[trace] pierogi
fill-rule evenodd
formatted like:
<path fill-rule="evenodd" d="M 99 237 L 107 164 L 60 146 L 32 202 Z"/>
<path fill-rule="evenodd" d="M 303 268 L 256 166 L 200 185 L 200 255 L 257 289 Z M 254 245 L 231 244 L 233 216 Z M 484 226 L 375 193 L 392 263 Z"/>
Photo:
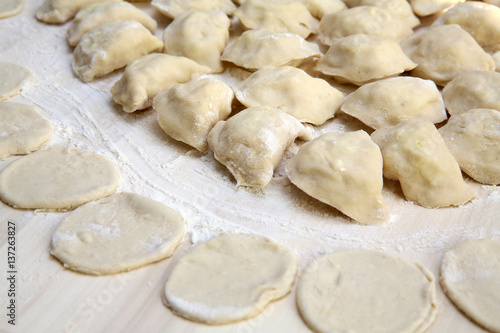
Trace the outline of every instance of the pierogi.
<path fill-rule="evenodd" d="M 316 18 L 320 19 L 326 14 L 338 12 L 346 8 L 346 4 L 341 0 L 301 0 L 306 6 L 310 13 Z"/>
<path fill-rule="evenodd" d="M 98 2 L 117 2 L 123 0 L 45 0 L 42 4 L 37 10 L 35 15 L 37 19 L 45 23 L 58 24 L 64 23 L 68 21 L 73 18 L 82 7 L 86 5 Z"/>
<path fill-rule="evenodd" d="M 414 28 L 420 24 L 420 20 L 416 17 L 411 6 L 407 0 L 344 0 L 345 4 L 350 8 L 358 6 L 375 6 L 383 8 L 389 11 L 395 18 L 399 18 L 403 20 L 410 28 Z"/>
<path fill-rule="evenodd" d="M 232 14 L 236 7 L 231 0 L 152 0 L 151 5 L 163 14 L 168 17 L 172 19 L 181 14 L 190 11 L 218 11 L 223 12 L 226 14 Z"/>
<path fill-rule="evenodd" d="M 427 16 L 438 13 L 458 3 L 464 2 L 466 0 L 409 0 L 413 10 L 418 16 Z"/>

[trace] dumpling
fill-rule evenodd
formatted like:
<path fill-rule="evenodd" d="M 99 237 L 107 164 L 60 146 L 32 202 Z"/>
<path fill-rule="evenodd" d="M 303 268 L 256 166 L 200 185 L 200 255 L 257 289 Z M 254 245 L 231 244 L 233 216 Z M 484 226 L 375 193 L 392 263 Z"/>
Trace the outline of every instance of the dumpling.
<path fill-rule="evenodd" d="M 380 36 L 361 34 L 356 34 L 339 39 L 332 44 L 325 55 L 317 62 L 317 69 L 322 73 L 333 76 L 337 80 L 342 83 L 346 82 L 361 85 L 377 80 L 396 76 L 405 71 L 413 69 L 417 66 L 413 61 L 404 54 L 398 43 L 390 39 Z"/>
<path fill-rule="evenodd" d="M 484 70 L 495 70 L 495 65 L 491 56 L 484 51 L 469 33 L 462 29 L 459 25 L 452 24 L 450 25 L 444 25 L 432 26 L 427 30 L 417 33 L 400 44 L 405 52 L 418 65 L 411 73 L 416 76 L 426 79 L 430 79 L 440 85 L 444 85 L 462 72 L 475 69 Z"/>
<path fill-rule="evenodd" d="M 183 84 L 179 84 L 159 94 L 154 98 L 153 107 L 158 113 L 158 121 L 162 129 L 170 136 L 175 139 L 183 142 L 201 151 L 207 150 L 208 146 L 207 140 L 208 134 L 218 121 L 226 119 L 231 112 L 231 108 L 234 95 L 233 90 L 221 81 L 210 78 L 198 78 Z"/>
<path fill-rule="evenodd" d="M 432 25 L 453 24 L 458 24 L 474 38 L 481 47 L 489 52 L 494 52 L 500 50 L 500 8 L 494 5 L 478 1 L 468 1 L 466 2 L 457 4 L 451 8 L 436 20 Z"/>
<path fill-rule="evenodd" d="M 122 105 L 125 112 L 132 112 L 143 109 L 151 106 L 153 97 L 159 93 L 172 87 L 177 84 L 187 82 L 196 76 L 208 73 L 211 69 L 205 66 L 203 66 L 188 58 L 156 53 L 152 53 L 131 62 L 126 68 L 121 78 L 115 83 L 111 89 L 114 101 L 118 104 Z"/>
<path fill-rule="evenodd" d="M 500 73 L 491 71 L 485 71 L 473 70 L 471 71 L 463 72 L 447 84 L 444 88 L 442 93 L 446 107 L 450 115 L 455 115 L 460 114 L 474 108 L 490 108 L 500 110 Z"/>
<path fill-rule="evenodd" d="M 294 67 L 286 66 L 281 67 L 265 67 L 255 72 L 246 79 L 234 87 L 236 97 L 241 103 L 247 107 L 268 106 L 276 107 L 298 119 L 300 121 L 319 125 L 323 123 L 334 116 L 335 112 L 339 110 L 344 100 L 344 96 L 340 91 L 328 84 L 325 80 L 312 77 L 302 70 Z"/>
<path fill-rule="evenodd" d="M 215 11 L 222 12 L 226 14 L 232 14 L 236 7 L 231 0 L 152 0 L 150 4 L 163 14 L 172 19 L 181 14 L 190 11 Z"/>
<path fill-rule="evenodd" d="M 414 12 L 420 16 L 426 16 L 438 13 L 458 3 L 464 2 L 466 0 L 409 0 Z"/>
<path fill-rule="evenodd" d="M 311 135 L 304 126 L 295 118 L 278 109 L 270 107 L 256 107 L 243 110 L 225 121 L 219 121 L 210 132 L 208 138 L 209 145 L 213 152 L 216 159 L 228 168 L 235 178 L 238 186 L 245 186 L 263 188 L 271 181 L 274 170 L 281 162 L 284 152 L 294 141 L 298 137 L 306 140 L 310 139 Z"/>
<path fill-rule="evenodd" d="M 300 65 L 305 59 L 321 55 L 318 45 L 307 41 L 299 35 L 291 33 L 279 33 L 266 29 L 261 28 L 243 32 L 241 35 L 227 46 L 222 55 L 222 60 L 231 62 L 238 66 L 253 71 L 266 66 L 281 66 L 285 65 L 296 66 Z"/>
<path fill-rule="evenodd" d="M 306 6 L 310 13 L 316 18 L 320 19 L 326 14 L 338 12 L 346 8 L 346 4 L 341 0 L 301 0 Z"/>
<path fill-rule="evenodd" d="M 425 119 L 435 123 L 439 123 L 447 119 L 444 103 L 440 92 L 433 81 L 410 77 L 402 76 L 378 81 L 364 85 L 359 88 L 348 96 L 341 108 L 342 111 L 360 120 L 367 125 L 375 129 L 392 126 L 396 125 L 410 119 Z"/>
<path fill-rule="evenodd" d="M 74 51 L 72 64 L 74 73 L 82 80 L 86 82 L 91 81 L 96 77 L 103 76 L 125 66 L 132 61 L 142 56 L 155 51 L 160 51 L 163 47 L 163 43 L 141 24 L 135 21 L 124 21 L 118 20 L 105 23 L 93 29 L 86 34 L 78 44 Z"/>
<path fill-rule="evenodd" d="M 310 13 L 305 5 L 298 1 L 288 0 L 246 0 L 234 13 L 246 29 L 250 29 L 265 28 L 277 32 L 286 32 L 295 33 L 306 39 L 312 33 L 316 33 L 318 29 L 318 21 Z"/>
<path fill-rule="evenodd" d="M 323 17 L 320 22 L 319 33 L 320 39 L 323 44 L 330 45 L 337 40 L 344 37 L 356 34 L 364 34 L 382 36 L 398 42 L 411 36 L 414 33 L 410 26 L 401 19 L 395 17 L 387 10 L 381 7 L 369 6 L 360 6 L 341 11 L 336 13 L 328 14 Z"/>
<path fill-rule="evenodd" d="M 456 115 L 451 116 L 447 124 L 439 129 L 439 131 L 450 151 L 456 159 L 462 170 L 478 182 L 485 184 L 496 185 L 500 184 L 500 111 L 492 109 L 484 109 L 478 108 Z"/>
<path fill-rule="evenodd" d="M 500 72 L 500 51 L 496 52 L 492 55 L 492 56 L 494 60 L 495 64 L 495 70 L 498 72 Z"/>
<path fill-rule="evenodd" d="M 67 33 L 68 41 L 71 46 L 75 46 L 87 32 L 104 23 L 115 20 L 133 20 L 140 23 L 153 33 L 157 26 L 156 21 L 148 15 L 131 4 L 127 2 L 113 2 L 105 1 L 87 5 L 82 7 L 69 27 Z"/>
<path fill-rule="evenodd" d="M 380 150 L 367 133 L 361 130 L 356 132 L 338 133 L 330 133 L 324 134 L 303 145 L 298 152 L 287 164 L 285 168 L 288 176 L 294 184 L 308 194 L 317 199 L 336 208 L 353 219 L 364 224 L 372 224 L 387 221 L 390 215 L 382 196 L 383 179 L 382 174 L 382 156 Z"/>
<path fill-rule="evenodd" d="M 436 128 L 430 121 L 413 119 L 396 126 L 375 130 L 370 137 L 379 145 L 382 152 L 384 167 L 384 176 L 393 180 L 399 180 L 404 194 L 406 198 L 424 207 L 430 208 L 464 204 L 475 197 L 475 191 L 464 182 L 460 168 L 453 156 L 448 150 L 444 141 Z"/>
<path fill-rule="evenodd" d="M 48 23 L 58 24 L 66 22 L 73 18 L 82 7 L 89 4 L 99 2 L 117 2 L 123 0 L 45 0 L 41 6 L 37 10 L 35 15 L 38 20 Z"/>
<path fill-rule="evenodd" d="M 402 19 L 407 25 L 411 28 L 415 27 L 420 24 L 420 20 L 416 17 L 411 6 L 407 0 L 344 0 L 345 3 L 349 8 L 359 6 L 375 6 L 383 8 L 387 10 L 396 18 Z"/>
<path fill-rule="evenodd" d="M 168 25 L 163 34 L 163 41 L 165 45 L 164 52 L 175 56 L 183 56 L 192 59 L 202 65 L 212 68 L 214 72 L 222 72 L 224 69 L 220 58 L 229 38 L 229 28 L 231 23 L 227 15 L 222 12 L 196 11 L 190 11 L 179 15 Z"/>

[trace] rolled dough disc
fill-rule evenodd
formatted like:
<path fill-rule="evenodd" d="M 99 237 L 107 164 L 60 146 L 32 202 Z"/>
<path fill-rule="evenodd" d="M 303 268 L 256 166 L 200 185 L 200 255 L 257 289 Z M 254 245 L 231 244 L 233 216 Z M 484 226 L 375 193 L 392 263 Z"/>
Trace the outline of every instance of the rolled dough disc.
<path fill-rule="evenodd" d="M 500 239 L 484 239 L 480 240 L 466 240 L 445 254 L 442 264 L 440 281 L 444 290 L 447 295 L 457 307 L 478 324 L 492 332 L 500 332 Z"/>
<path fill-rule="evenodd" d="M 188 319 L 211 324 L 223 324 L 253 317 L 260 313 L 271 301 L 283 297 L 290 291 L 297 269 L 297 261 L 291 251 L 261 236 L 240 234 L 224 234 L 211 239 L 207 242 L 194 248 L 180 259 L 173 269 L 166 283 L 165 290 L 165 300 L 168 306 L 176 313 Z"/>
<path fill-rule="evenodd" d="M 62 210 L 74 208 L 87 202 L 107 196 L 113 193 L 119 184 L 119 172 L 115 165 L 108 159 L 101 155 L 74 148 L 61 149 L 56 147 L 51 149 L 43 150 L 21 157 L 5 167 L 0 173 L 0 199 L 16 208 Z"/>
<path fill-rule="evenodd" d="M 17 103 L 5 102 L 0 102 L 0 159 L 5 158 L 11 155 L 26 154 L 38 149 L 42 145 L 49 140 L 52 135 L 52 127 L 50 123 L 39 114 L 35 108 L 27 105 Z"/>
<path fill-rule="evenodd" d="M 24 0 L 2 0 L 0 3 L 0 19 L 8 17 L 13 16 L 21 12 L 21 11 L 24 6 Z M 4 78 L 3 76 L 2 79 Z"/>
<path fill-rule="evenodd" d="M 335 252 L 321 257 L 312 262 L 303 273 L 297 288 L 297 305 L 304 320 L 314 332 L 357 332 L 384 333 L 423 332 L 427 330 L 437 315 L 434 278 L 428 270 L 416 264 L 385 254 L 373 251 L 355 250 Z"/>
<path fill-rule="evenodd" d="M 0 62 L 0 101 L 5 100 L 15 95 L 22 90 L 27 83 L 32 80 L 33 76 L 31 71 L 22 66 L 16 64 L 4 62 Z"/>
<path fill-rule="evenodd" d="M 78 208 L 67 217 L 58 227 L 52 236 L 51 253 L 69 268 L 83 273 L 99 275 L 104 274 L 111 274 L 134 269 L 166 258 L 172 255 L 175 249 L 182 240 L 184 232 L 184 224 L 182 216 L 176 211 L 154 200 L 131 193 L 120 193 L 85 205 Z"/>

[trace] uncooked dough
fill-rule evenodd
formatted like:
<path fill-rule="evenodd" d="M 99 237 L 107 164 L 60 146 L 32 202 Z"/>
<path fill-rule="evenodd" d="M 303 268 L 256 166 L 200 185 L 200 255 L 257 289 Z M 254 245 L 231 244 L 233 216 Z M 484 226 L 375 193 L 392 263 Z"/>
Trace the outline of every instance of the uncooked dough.
<path fill-rule="evenodd" d="M 87 202 L 107 196 L 113 193 L 119 184 L 119 172 L 115 165 L 107 158 L 101 155 L 74 148 L 52 148 L 46 150 L 42 150 L 20 158 L 6 166 L 0 173 L 0 199 L 16 208 L 59 210 L 65 210 L 74 208 Z"/>
<path fill-rule="evenodd" d="M 173 19 L 179 15 L 191 11 L 215 11 L 222 12 L 226 14 L 232 14 L 236 7 L 231 0 L 152 0 L 151 5 L 163 14 L 168 17 Z"/>
<path fill-rule="evenodd" d="M 492 332 L 500 333 L 500 239 L 495 239 L 470 239 L 464 241 L 445 254 L 441 267 L 441 273 L 440 282 L 445 292 L 455 305 L 469 317 L 481 326 Z"/>
<path fill-rule="evenodd" d="M 43 22 L 54 24 L 58 24 L 66 22 L 73 18 L 82 7 L 89 4 L 97 2 L 110 1 L 115 2 L 123 0 L 45 0 L 43 4 L 40 6 L 36 12 L 36 18 Z"/>
<path fill-rule="evenodd" d="M 25 0 L 2 0 L 0 3 L 0 19 L 8 17 L 13 16 L 21 12 L 24 6 Z"/>
<path fill-rule="evenodd" d="M 260 313 L 271 301 L 281 298 L 289 292 L 294 280 L 297 269 L 297 261 L 291 251 L 261 236 L 241 234 L 225 234 L 211 239 L 207 242 L 194 248 L 182 257 L 176 264 L 167 280 L 165 287 L 165 299 L 168 306 L 176 313 L 188 319 L 211 324 L 223 324 L 253 317 Z"/>
<path fill-rule="evenodd" d="M 314 260 L 304 271 L 297 287 L 297 305 L 304 320 L 310 328 L 317 332 L 359 332 L 382 333 L 423 333 L 430 327 L 437 314 L 434 277 L 428 270 L 415 263 L 409 262 L 384 253 L 362 250 L 354 250 L 331 253 Z"/>
<path fill-rule="evenodd" d="M 33 76 L 31 71 L 22 66 L 16 64 L 5 62 L 0 62 L 0 101 L 5 100 L 13 96 L 23 89 L 23 88 L 28 82 L 32 80 Z"/>
<path fill-rule="evenodd" d="M 22 104 L 9 102 L 0 102 L 0 160 L 11 155 L 27 154 L 37 149 L 50 139 L 52 135 L 52 127 L 49 121 L 41 116 L 34 107 Z"/>
<path fill-rule="evenodd" d="M 182 216 L 176 211 L 154 200 L 132 193 L 120 193 L 85 205 L 78 208 L 73 212 L 60 224 L 52 235 L 51 254 L 58 258 L 66 267 L 79 272 L 96 275 L 117 273 L 134 269 L 166 258 L 172 255 L 175 249 L 182 240 L 184 232 L 184 224 Z"/>

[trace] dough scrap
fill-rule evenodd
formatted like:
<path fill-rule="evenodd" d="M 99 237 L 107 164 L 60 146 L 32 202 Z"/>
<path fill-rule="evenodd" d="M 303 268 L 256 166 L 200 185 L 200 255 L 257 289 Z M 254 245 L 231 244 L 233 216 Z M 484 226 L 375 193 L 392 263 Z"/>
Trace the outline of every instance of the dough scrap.
<path fill-rule="evenodd" d="M 0 19 L 16 15 L 20 13 L 24 7 L 25 1 L 26 0 L 3 0 L 0 4 Z"/>
<path fill-rule="evenodd" d="M 475 322 L 489 331 L 496 333 L 500 332 L 500 301 L 500 239 L 470 239 L 462 242 L 445 254 L 441 267 L 440 282 L 446 294 L 456 306 Z"/>
<path fill-rule="evenodd" d="M 219 121 L 209 133 L 208 142 L 217 160 L 228 168 L 237 181 L 237 186 L 264 187 L 271 181 L 274 170 L 278 166 L 287 147 L 291 145 L 297 137 L 307 140 L 311 138 L 311 134 L 307 130 L 297 119 L 278 109 L 270 107 L 256 107 L 243 110 L 231 117 L 226 121 Z"/>
<path fill-rule="evenodd" d="M 152 52 L 161 51 L 164 44 L 139 22 L 130 20 L 117 20 L 104 23 L 88 32 L 78 44 L 74 51 L 72 64 L 74 72 L 83 81 L 87 82 L 91 81 L 96 77 L 103 76 L 125 66 L 132 61 Z"/>
<path fill-rule="evenodd" d="M 76 271 L 92 275 L 111 274 L 132 270 L 151 263 L 170 257 L 183 238 L 184 230 L 184 224 L 182 216 L 176 211 L 154 200 L 132 193 L 120 193 L 87 204 L 78 208 L 62 221 L 52 235 L 51 248 L 50 253 L 60 260 L 66 267 Z"/>
<path fill-rule="evenodd" d="M 304 321 L 314 332 L 360 332 L 383 333 L 423 333 L 431 326 L 437 315 L 438 310 L 435 289 L 434 277 L 427 269 L 417 264 L 382 253 L 364 250 L 352 250 L 331 253 L 314 260 L 303 273 L 297 286 L 297 305 Z"/>
<path fill-rule="evenodd" d="M 165 285 L 165 299 L 168 306 L 177 314 L 191 320 L 212 324 L 224 324 L 253 317 L 260 313 L 271 301 L 281 298 L 288 294 L 293 284 L 297 269 L 297 261 L 291 251 L 261 236 L 240 234 L 224 234 L 194 248 L 182 257 L 174 267 Z"/>
<path fill-rule="evenodd" d="M 455 158 L 463 171 L 480 183 L 494 185 L 500 184 L 500 111 L 492 109 L 473 109 L 457 115 L 451 116 L 446 125 L 440 128 L 439 132 L 443 138 L 448 148 Z"/>
<path fill-rule="evenodd" d="M 37 10 L 35 15 L 37 19 L 43 22 L 53 24 L 59 24 L 64 23 L 68 21 L 73 18 L 82 7 L 89 4 L 106 1 L 109 2 L 117 2 L 123 0 L 45 0 L 41 6 Z"/>
<path fill-rule="evenodd" d="M 415 13 L 420 16 L 427 16 L 438 13 L 448 8 L 449 8 L 458 3 L 464 2 L 466 0 L 408 0 L 412 8 Z"/>
<path fill-rule="evenodd" d="M 407 57 L 397 42 L 384 37 L 372 35 L 360 34 L 356 34 L 339 39 L 334 42 L 323 57 L 317 62 L 317 69 L 324 74 L 333 76 L 337 80 L 342 83 L 352 83 L 359 86 L 377 80 L 396 76 L 405 71 L 415 68 L 417 64 Z"/>
<path fill-rule="evenodd" d="M 388 10 L 393 16 L 402 20 L 411 28 L 413 28 L 419 25 L 420 21 L 415 15 L 411 6 L 407 0 L 344 0 L 345 4 L 350 8 L 358 6 L 375 6 L 383 8 Z"/>
<path fill-rule="evenodd" d="M 57 148 L 38 151 L 20 158 L 7 165 L 0 173 L 0 199 L 15 208 L 58 210 L 65 210 L 72 209 L 87 202 L 108 196 L 114 192 L 119 182 L 119 172 L 115 165 L 108 159 L 101 155 L 74 148 L 63 149 Z"/>
<path fill-rule="evenodd" d="M 158 53 L 152 53 L 135 60 L 128 64 L 122 76 L 111 88 L 111 93 L 115 102 L 123 106 L 124 112 L 132 112 L 150 107 L 155 96 L 159 93 L 168 89 L 177 84 L 187 82 L 193 78 L 211 71 L 209 67 L 203 66 L 188 58 Z"/>
<path fill-rule="evenodd" d="M 396 126 L 379 129 L 371 134 L 372 139 L 378 144 L 382 152 L 384 167 L 384 176 L 393 180 L 399 180 L 404 194 L 406 198 L 424 207 L 431 208 L 443 207 L 463 204 L 474 198 L 476 194 L 473 188 L 464 182 L 460 168 L 453 156 L 449 151 L 444 141 L 436 128 L 429 120 L 412 119 Z"/>
<path fill-rule="evenodd" d="M 324 134 L 303 145 L 298 152 L 286 165 L 286 172 L 292 183 L 308 194 L 317 199 L 336 208 L 353 219 L 364 224 L 373 224 L 388 221 L 390 216 L 388 209 L 384 202 L 381 191 L 383 186 L 382 169 L 383 164 L 380 150 L 367 133 L 361 130 L 356 132 L 338 133 L 330 133 Z"/>
<path fill-rule="evenodd" d="M 5 102 L 0 102 L 0 160 L 12 155 L 27 154 L 38 149 L 52 137 L 52 127 L 49 121 L 42 117 L 35 108 L 27 105 L 17 103 Z"/>
<path fill-rule="evenodd" d="M 229 15 L 233 13 L 236 8 L 235 4 L 230 0 L 152 0 L 150 4 L 163 14 L 168 17 L 173 19 L 179 15 L 186 12 L 191 11 L 215 11 L 222 12 Z"/>
<path fill-rule="evenodd" d="M 373 82 L 362 86 L 346 97 L 345 101 L 341 108 L 342 111 L 358 119 L 367 125 L 375 129 L 397 125 L 409 119 L 425 119 L 435 123 L 439 123 L 447 119 L 445 107 L 441 94 L 434 82 L 430 80 L 425 80 L 418 78 L 402 76 Z"/>
<path fill-rule="evenodd" d="M 444 85 L 461 73 L 466 71 L 475 69 L 480 70 L 493 71 L 495 68 L 494 60 L 489 54 L 484 51 L 471 35 L 456 24 L 442 25 L 432 26 L 428 29 L 417 33 L 400 43 L 404 51 L 418 66 L 411 71 L 411 74 L 425 79 L 430 79 L 439 85 Z"/>
<path fill-rule="evenodd" d="M 255 72 L 246 79 L 234 87 L 236 97 L 241 103 L 247 107 L 268 106 L 278 108 L 296 118 L 300 121 L 318 125 L 322 124 L 327 120 L 333 117 L 335 113 L 339 110 L 344 100 L 344 95 L 338 90 L 330 85 L 324 80 L 310 76 L 304 71 L 294 67 L 284 66 L 282 67 L 265 67 Z"/>
<path fill-rule="evenodd" d="M 500 72 L 472 70 L 460 74 L 447 84 L 444 88 L 442 94 L 447 109 L 450 115 L 457 115 L 465 112 L 471 109 L 478 108 L 490 108 L 500 110 Z"/>
<path fill-rule="evenodd" d="M 70 25 L 67 32 L 68 42 L 71 46 L 76 46 L 86 33 L 104 23 L 116 20 L 133 20 L 140 23 L 154 34 L 157 25 L 156 21 L 148 15 L 131 4 L 127 2 L 110 2 L 107 1 L 103 2 L 92 3 L 81 8 Z"/>
<path fill-rule="evenodd" d="M 13 63 L 4 62 L 0 62 L 0 101 L 5 100 L 15 95 L 25 87 L 27 83 L 33 79 L 33 75 L 31 71 L 24 67 Z"/>
<path fill-rule="evenodd" d="M 221 54 L 225 47 L 229 38 L 229 29 L 231 22 L 224 12 L 190 11 L 179 15 L 168 25 L 163 34 L 163 41 L 165 45 L 165 53 L 177 56 L 183 56 L 192 59 L 200 64 L 211 68 L 215 72 L 222 72 L 224 69 L 221 59 Z"/>
<path fill-rule="evenodd" d="M 201 151 L 205 151 L 208 147 L 208 134 L 218 121 L 226 119 L 230 114 L 234 95 L 233 90 L 221 81 L 210 78 L 198 78 L 183 84 L 179 84 L 159 94 L 154 98 L 153 107 L 158 113 L 158 121 L 162 129 L 170 136 L 175 139 L 183 142 Z"/>
<path fill-rule="evenodd" d="M 299 66 L 305 59 L 322 55 L 317 44 L 309 42 L 297 34 L 289 33 L 277 33 L 267 29 L 261 28 L 259 29 L 249 30 L 245 31 L 225 48 L 221 58 L 222 60 L 231 62 L 236 65 L 252 71 L 268 66 Z"/>

